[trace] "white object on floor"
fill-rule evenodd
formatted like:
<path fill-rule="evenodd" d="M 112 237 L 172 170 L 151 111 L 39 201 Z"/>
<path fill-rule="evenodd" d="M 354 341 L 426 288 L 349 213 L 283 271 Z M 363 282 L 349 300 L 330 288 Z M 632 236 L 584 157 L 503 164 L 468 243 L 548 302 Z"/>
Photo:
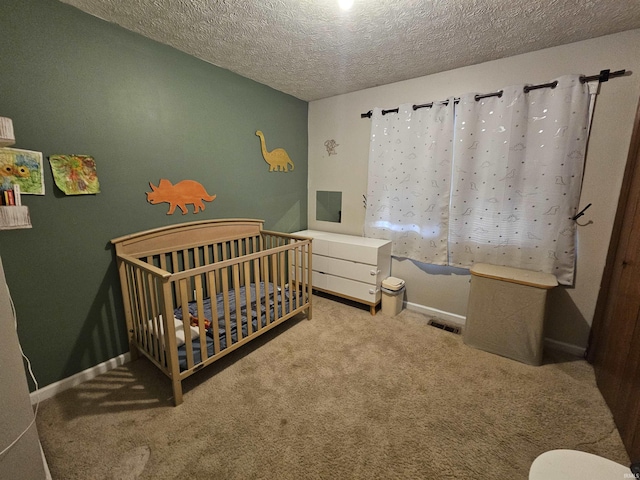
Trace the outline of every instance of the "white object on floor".
<path fill-rule="evenodd" d="M 529 473 L 529 480 L 623 480 L 627 478 L 633 478 L 629 467 L 620 464 L 599 456 L 584 452 L 565 449 L 547 451 L 537 457 L 532 464 Z"/>
<path fill-rule="evenodd" d="M 385 315 L 394 316 L 400 313 L 404 302 L 405 280 L 394 277 L 389 277 L 382 281 L 382 285 L 381 289 L 382 293 L 382 311 Z"/>

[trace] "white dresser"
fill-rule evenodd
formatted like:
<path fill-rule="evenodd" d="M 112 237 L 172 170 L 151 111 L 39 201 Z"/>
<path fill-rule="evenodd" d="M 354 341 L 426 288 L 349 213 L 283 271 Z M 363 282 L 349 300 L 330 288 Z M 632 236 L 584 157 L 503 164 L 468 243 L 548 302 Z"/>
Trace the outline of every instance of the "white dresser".
<path fill-rule="evenodd" d="M 313 238 L 312 247 L 312 284 L 315 289 L 358 302 L 369 305 L 371 314 L 375 315 L 377 305 L 381 299 L 381 282 L 390 275 L 391 261 L 391 241 L 311 230 L 305 230 L 294 233 L 298 235 Z"/>

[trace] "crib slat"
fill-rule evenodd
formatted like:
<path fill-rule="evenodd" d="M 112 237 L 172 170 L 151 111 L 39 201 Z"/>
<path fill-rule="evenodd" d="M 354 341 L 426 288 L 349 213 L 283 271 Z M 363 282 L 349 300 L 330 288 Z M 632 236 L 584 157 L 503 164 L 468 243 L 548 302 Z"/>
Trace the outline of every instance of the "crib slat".
<path fill-rule="evenodd" d="M 249 254 L 255 252 L 255 247 L 254 242 L 255 238 L 253 237 L 249 237 L 246 239 L 247 247 L 246 253 Z"/>
<path fill-rule="evenodd" d="M 163 367 L 166 363 L 166 350 L 164 340 L 159 333 L 160 320 L 162 304 L 162 293 L 161 286 L 158 282 L 154 281 L 154 292 L 156 304 L 156 310 L 154 314 L 155 323 L 156 331 L 156 343 L 159 354 L 157 359 Z"/>
<path fill-rule="evenodd" d="M 312 243 L 309 243 L 306 248 L 306 252 L 307 268 L 306 273 L 304 278 L 307 283 L 307 292 L 306 303 L 308 303 L 307 315 L 309 319 L 312 319 L 313 295 L 312 280 L 313 250 Z"/>
<path fill-rule="evenodd" d="M 273 315 L 274 317 L 273 321 L 277 321 L 279 317 L 278 313 L 279 311 L 278 291 L 277 290 L 278 285 L 277 283 L 278 277 L 277 273 L 278 261 L 277 254 L 271 254 L 271 265 L 272 269 L 271 280 L 273 287 L 273 297 L 274 311 Z"/>
<path fill-rule="evenodd" d="M 148 327 L 150 339 L 149 353 L 159 362 L 160 356 L 160 349 L 158 345 L 158 312 L 157 297 L 155 291 L 155 284 L 153 276 L 150 274 L 145 275 L 147 276 L 148 293 L 150 301 L 149 317 L 144 319 Z"/>
<path fill-rule="evenodd" d="M 166 257 L 167 256 L 163 253 L 159 255 L 159 267 L 163 270 L 167 271 Z"/>
<path fill-rule="evenodd" d="M 149 322 L 153 317 L 152 311 L 153 307 L 153 302 L 150 281 L 150 274 L 144 274 L 143 277 L 142 293 L 145 299 L 144 304 L 144 312 L 141 321 L 143 328 L 146 333 L 146 349 L 149 353 L 153 352 L 153 341 L 154 339 L 151 326 Z"/>
<path fill-rule="evenodd" d="M 193 251 L 194 259 L 194 267 L 198 267 L 202 265 L 202 257 L 201 255 L 202 247 L 198 246 L 199 247 L 194 247 Z"/>
<path fill-rule="evenodd" d="M 126 292 L 129 299 L 129 309 L 130 317 L 128 323 L 130 343 L 135 343 L 137 348 L 138 343 L 137 328 L 138 314 L 139 316 L 138 307 L 139 303 L 138 299 L 137 290 L 135 286 L 135 274 L 133 268 L 129 263 L 124 265 L 127 284 Z"/>
<path fill-rule="evenodd" d="M 194 268 L 197 268 L 203 265 L 206 265 L 206 261 L 204 260 L 204 256 L 203 247 L 198 246 L 193 249 L 194 253 L 193 252 L 194 258 Z M 206 277 L 203 273 L 194 277 L 194 283 L 193 287 L 195 291 L 199 290 L 195 282 L 195 278 L 199 277 L 201 282 L 200 285 L 201 285 L 200 289 L 202 289 L 202 284 L 206 285 Z"/>
<path fill-rule="evenodd" d="M 207 337 L 207 332 L 205 326 L 205 316 L 203 300 L 203 283 L 200 275 L 194 277 L 197 311 L 198 325 L 200 345 L 201 362 L 203 362 L 209 357 L 208 352 L 206 339 Z"/>
<path fill-rule="evenodd" d="M 141 271 L 133 266 L 132 268 L 132 279 L 136 304 L 135 316 L 133 324 L 136 341 L 140 348 L 144 350 L 145 348 L 145 343 L 144 332 L 141 325 L 144 317 L 143 304 L 144 300 L 141 288 Z"/>
<path fill-rule="evenodd" d="M 130 266 L 130 279 L 132 291 L 132 301 L 134 302 L 134 306 L 132 322 L 132 329 L 136 344 L 141 344 L 141 337 L 140 326 L 139 326 L 141 314 L 140 309 L 140 295 L 138 277 L 137 270 L 132 266 Z"/>
<path fill-rule="evenodd" d="M 287 274 L 288 280 L 287 286 L 289 294 L 289 312 L 294 311 L 294 299 L 297 294 L 294 289 L 293 278 L 294 278 L 291 273 L 296 251 L 294 250 L 290 250 L 282 254 L 285 258 L 286 267 L 283 268 L 283 273 Z"/>
<path fill-rule="evenodd" d="M 182 266 L 181 271 L 189 270 L 190 266 L 190 260 L 189 249 L 183 249 L 182 251 L 181 249 L 182 259 Z"/>
<path fill-rule="evenodd" d="M 181 251 L 182 261 L 182 267 L 179 271 L 187 271 L 192 268 L 190 256 L 190 249 L 184 249 Z M 193 301 L 193 283 L 192 285 L 193 278 L 189 278 L 187 287 L 188 297 L 187 297 L 189 302 Z"/>
<path fill-rule="evenodd" d="M 149 338 L 148 324 L 145 319 L 149 318 L 147 304 L 147 298 L 145 286 L 145 275 L 143 271 L 135 267 L 136 285 L 138 298 L 139 300 L 137 325 L 138 329 L 140 346 L 146 351 L 148 350 Z"/>
<path fill-rule="evenodd" d="M 302 289 L 305 293 L 307 289 L 307 280 L 311 266 L 306 264 L 306 261 L 308 256 L 308 246 L 301 246 L 301 267 Z"/>
<path fill-rule="evenodd" d="M 295 241 L 296 245 L 295 256 L 296 259 L 295 264 L 296 272 L 294 276 L 294 282 L 296 294 L 296 307 L 300 307 L 305 300 L 304 278 L 303 253 L 303 249 L 299 242 Z"/>
<path fill-rule="evenodd" d="M 301 303 L 306 303 L 306 275 L 305 270 L 306 266 L 305 261 L 305 246 L 299 242 L 296 242 L 298 246 L 296 252 L 297 265 L 296 270 L 296 291 L 299 292 Z"/>
<path fill-rule="evenodd" d="M 281 316 L 284 316 L 286 313 L 286 306 L 287 302 L 285 294 L 286 294 L 286 267 L 285 262 L 286 252 L 283 251 L 278 253 L 279 261 L 279 270 L 280 280 L 279 284 L 281 293 L 280 298 Z"/>
<path fill-rule="evenodd" d="M 222 288 L 224 311 L 225 330 L 226 346 L 228 349 L 231 345 L 231 330 L 230 317 L 229 294 L 229 287 L 228 268 L 223 268 L 221 273 L 222 283 Z"/>
<path fill-rule="evenodd" d="M 237 249 L 233 258 L 238 258 L 245 255 L 246 243 L 246 239 L 240 239 L 236 241 L 237 245 Z M 244 270 L 240 268 L 239 273 L 239 280 L 241 285 L 246 285 L 247 283 L 244 276 Z"/>
<path fill-rule="evenodd" d="M 251 291 L 250 284 L 251 286 L 250 277 L 251 277 L 250 262 L 243 262 L 244 266 L 245 290 L 246 313 L 247 317 L 247 327 L 248 335 L 251 335 L 253 333 L 252 310 L 251 306 L 252 304 Z M 257 325 L 259 325 L 259 316 L 258 321 Z"/>
<path fill-rule="evenodd" d="M 185 338 L 187 369 L 194 367 L 193 348 L 190 331 L 189 311 L 188 307 L 189 301 L 188 299 L 189 295 L 189 287 L 187 279 L 181 279 L 179 283 L 179 287 L 182 311 L 182 319 Z M 173 317 L 169 320 L 173 321 Z"/>
<path fill-rule="evenodd" d="M 165 348 L 168 353 L 166 357 L 167 363 L 166 368 L 163 364 L 158 366 L 171 377 L 172 384 L 172 388 L 174 396 L 174 403 L 176 406 L 182 403 L 183 399 L 182 392 L 182 387 L 180 375 L 180 368 L 178 360 L 176 339 L 175 336 L 175 327 L 173 319 L 173 312 L 172 307 L 174 303 L 173 298 L 175 287 L 174 282 L 163 283 L 162 290 L 160 291 L 163 316 L 164 330 L 164 342 Z M 172 318 L 167 318 L 170 314 Z"/>
<path fill-rule="evenodd" d="M 222 260 L 227 260 L 230 256 L 232 245 L 231 241 L 226 241 L 221 244 L 223 245 L 222 252 Z"/>
<path fill-rule="evenodd" d="M 148 351 L 149 338 L 148 337 L 148 326 L 145 321 L 145 318 L 148 318 L 147 303 L 147 299 L 145 294 L 144 281 L 144 276 L 141 270 L 136 269 L 136 281 L 139 298 L 139 316 L 138 320 L 139 338 L 140 343 L 145 351 Z"/>
<path fill-rule="evenodd" d="M 204 276 L 205 286 L 205 290 L 206 296 L 215 298 L 215 292 L 212 291 L 210 282 L 209 281 L 209 276 L 205 274 Z M 203 250 L 203 260 L 205 265 L 211 265 L 210 245 L 204 245 Z"/>
<path fill-rule="evenodd" d="M 262 310 L 263 300 L 261 283 L 260 266 L 260 262 L 258 258 L 253 261 L 253 270 L 255 289 L 255 298 L 257 317 L 257 328 L 259 331 L 262 327 Z"/>
<path fill-rule="evenodd" d="M 243 338 L 242 325 L 241 301 L 240 288 L 240 273 L 238 264 L 234 264 L 232 267 L 233 277 L 233 283 L 235 294 L 235 308 L 237 340 L 239 342 Z"/>
<path fill-rule="evenodd" d="M 305 303 L 312 303 L 312 246 L 309 244 L 303 247 L 304 252 L 302 261 L 303 269 L 302 275 L 304 287 L 303 288 L 306 293 L 305 299 Z M 309 308 L 307 313 L 311 313 L 311 308 Z"/>
<path fill-rule="evenodd" d="M 219 322 L 217 307 L 217 298 L 215 293 L 210 296 L 211 306 L 211 312 L 212 332 L 214 344 L 214 355 L 218 354 L 220 350 L 219 325 L 218 320 Z M 208 274 L 210 292 L 217 292 L 216 283 L 216 274 L 214 271 L 210 271 Z"/>
<path fill-rule="evenodd" d="M 179 270 L 178 252 L 176 251 L 172 251 L 171 254 L 171 269 L 172 273 L 178 272 Z"/>
<path fill-rule="evenodd" d="M 269 262 L 267 256 L 260 258 L 262 269 L 262 280 L 264 281 L 265 295 L 264 293 L 265 309 L 265 316 L 266 314 L 265 324 L 268 325 L 271 323 L 271 312 L 269 307 L 270 303 L 270 287 L 269 270 L 268 266 Z"/>
<path fill-rule="evenodd" d="M 168 260 L 170 259 L 170 264 L 169 262 L 168 267 L 173 274 L 179 271 L 178 255 L 177 251 L 171 251 L 170 256 Z M 181 303 L 180 296 L 178 289 L 178 284 L 174 282 L 171 282 L 172 293 L 175 299 L 176 307 L 179 307 Z"/>
<path fill-rule="evenodd" d="M 218 263 L 220 260 L 220 245 L 219 243 L 215 243 L 212 247 L 213 251 L 213 263 Z M 216 284 L 219 286 L 221 285 L 221 276 L 222 274 L 220 270 L 216 270 L 215 275 Z M 221 292 L 216 289 L 215 294 L 219 293 Z M 214 292 L 210 293 L 213 297 L 214 293 Z"/>

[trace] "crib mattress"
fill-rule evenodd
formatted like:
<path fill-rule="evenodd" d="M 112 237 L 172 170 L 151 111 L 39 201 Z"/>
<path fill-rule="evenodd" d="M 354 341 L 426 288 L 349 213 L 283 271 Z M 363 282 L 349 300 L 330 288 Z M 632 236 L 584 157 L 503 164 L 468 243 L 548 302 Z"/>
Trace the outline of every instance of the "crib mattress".
<path fill-rule="evenodd" d="M 274 303 L 278 304 L 277 316 L 278 318 L 289 313 L 291 302 L 294 309 L 302 305 L 302 297 L 295 294 L 289 303 L 290 295 L 287 288 L 284 292 L 284 300 L 281 288 L 276 288 L 277 302 L 274 302 L 274 289 L 273 284 L 268 283 L 268 302 L 265 306 L 265 298 L 267 294 L 264 282 L 260 282 L 258 290 L 260 294 L 260 303 L 256 299 L 256 284 L 250 284 L 250 297 L 252 301 L 248 308 L 246 300 L 246 287 L 240 287 L 239 291 L 230 290 L 228 304 L 230 308 L 230 342 L 228 341 L 224 316 L 224 299 L 222 293 L 216 296 L 215 306 L 218 320 L 220 352 L 238 341 L 237 320 L 239 316 L 242 333 L 242 339 L 248 335 L 248 322 L 251 318 L 252 331 L 257 331 L 259 324 L 261 328 L 267 326 L 267 307 L 269 311 L 269 318 L 273 320 L 276 312 L 274 307 Z M 202 362 L 200 338 L 196 337 L 192 341 L 194 366 Z M 178 349 L 178 358 L 181 371 L 187 369 L 187 347 L 184 343 Z M 211 325 L 206 331 L 206 337 L 207 352 L 209 357 L 214 354 L 214 344 L 213 329 Z M 213 319 L 211 298 L 205 298 L 203 304 L 205 319 Z M 193 301 L 188 304 L 189 313 L 194 316 L 198 316 L 197 309 L 197 303 Z M 183 308 L 177 308 L 174 313 L 175 317 L 182 320 Z M 240 316 L 236 310 L 236 295 L 240 295 Z M 260 306 L 260 314 L 258 315 L 258 302 Z M 281 306 L 284 305 L 284 313 Z"/>

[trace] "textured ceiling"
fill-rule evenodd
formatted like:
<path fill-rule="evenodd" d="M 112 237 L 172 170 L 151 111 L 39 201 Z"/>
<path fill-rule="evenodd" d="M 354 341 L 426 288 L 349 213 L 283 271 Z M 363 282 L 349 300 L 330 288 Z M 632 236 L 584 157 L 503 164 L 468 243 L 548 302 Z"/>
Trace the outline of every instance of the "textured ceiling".
<path fill-rule="evenodd" d="M 337 0 L 60 0 L 86 12 L 201 59 L 306 101 L 310 101 L 550 47 L 640 27 L 640 0 L 356 0 L 348 13 L 339 9 Z"/>

